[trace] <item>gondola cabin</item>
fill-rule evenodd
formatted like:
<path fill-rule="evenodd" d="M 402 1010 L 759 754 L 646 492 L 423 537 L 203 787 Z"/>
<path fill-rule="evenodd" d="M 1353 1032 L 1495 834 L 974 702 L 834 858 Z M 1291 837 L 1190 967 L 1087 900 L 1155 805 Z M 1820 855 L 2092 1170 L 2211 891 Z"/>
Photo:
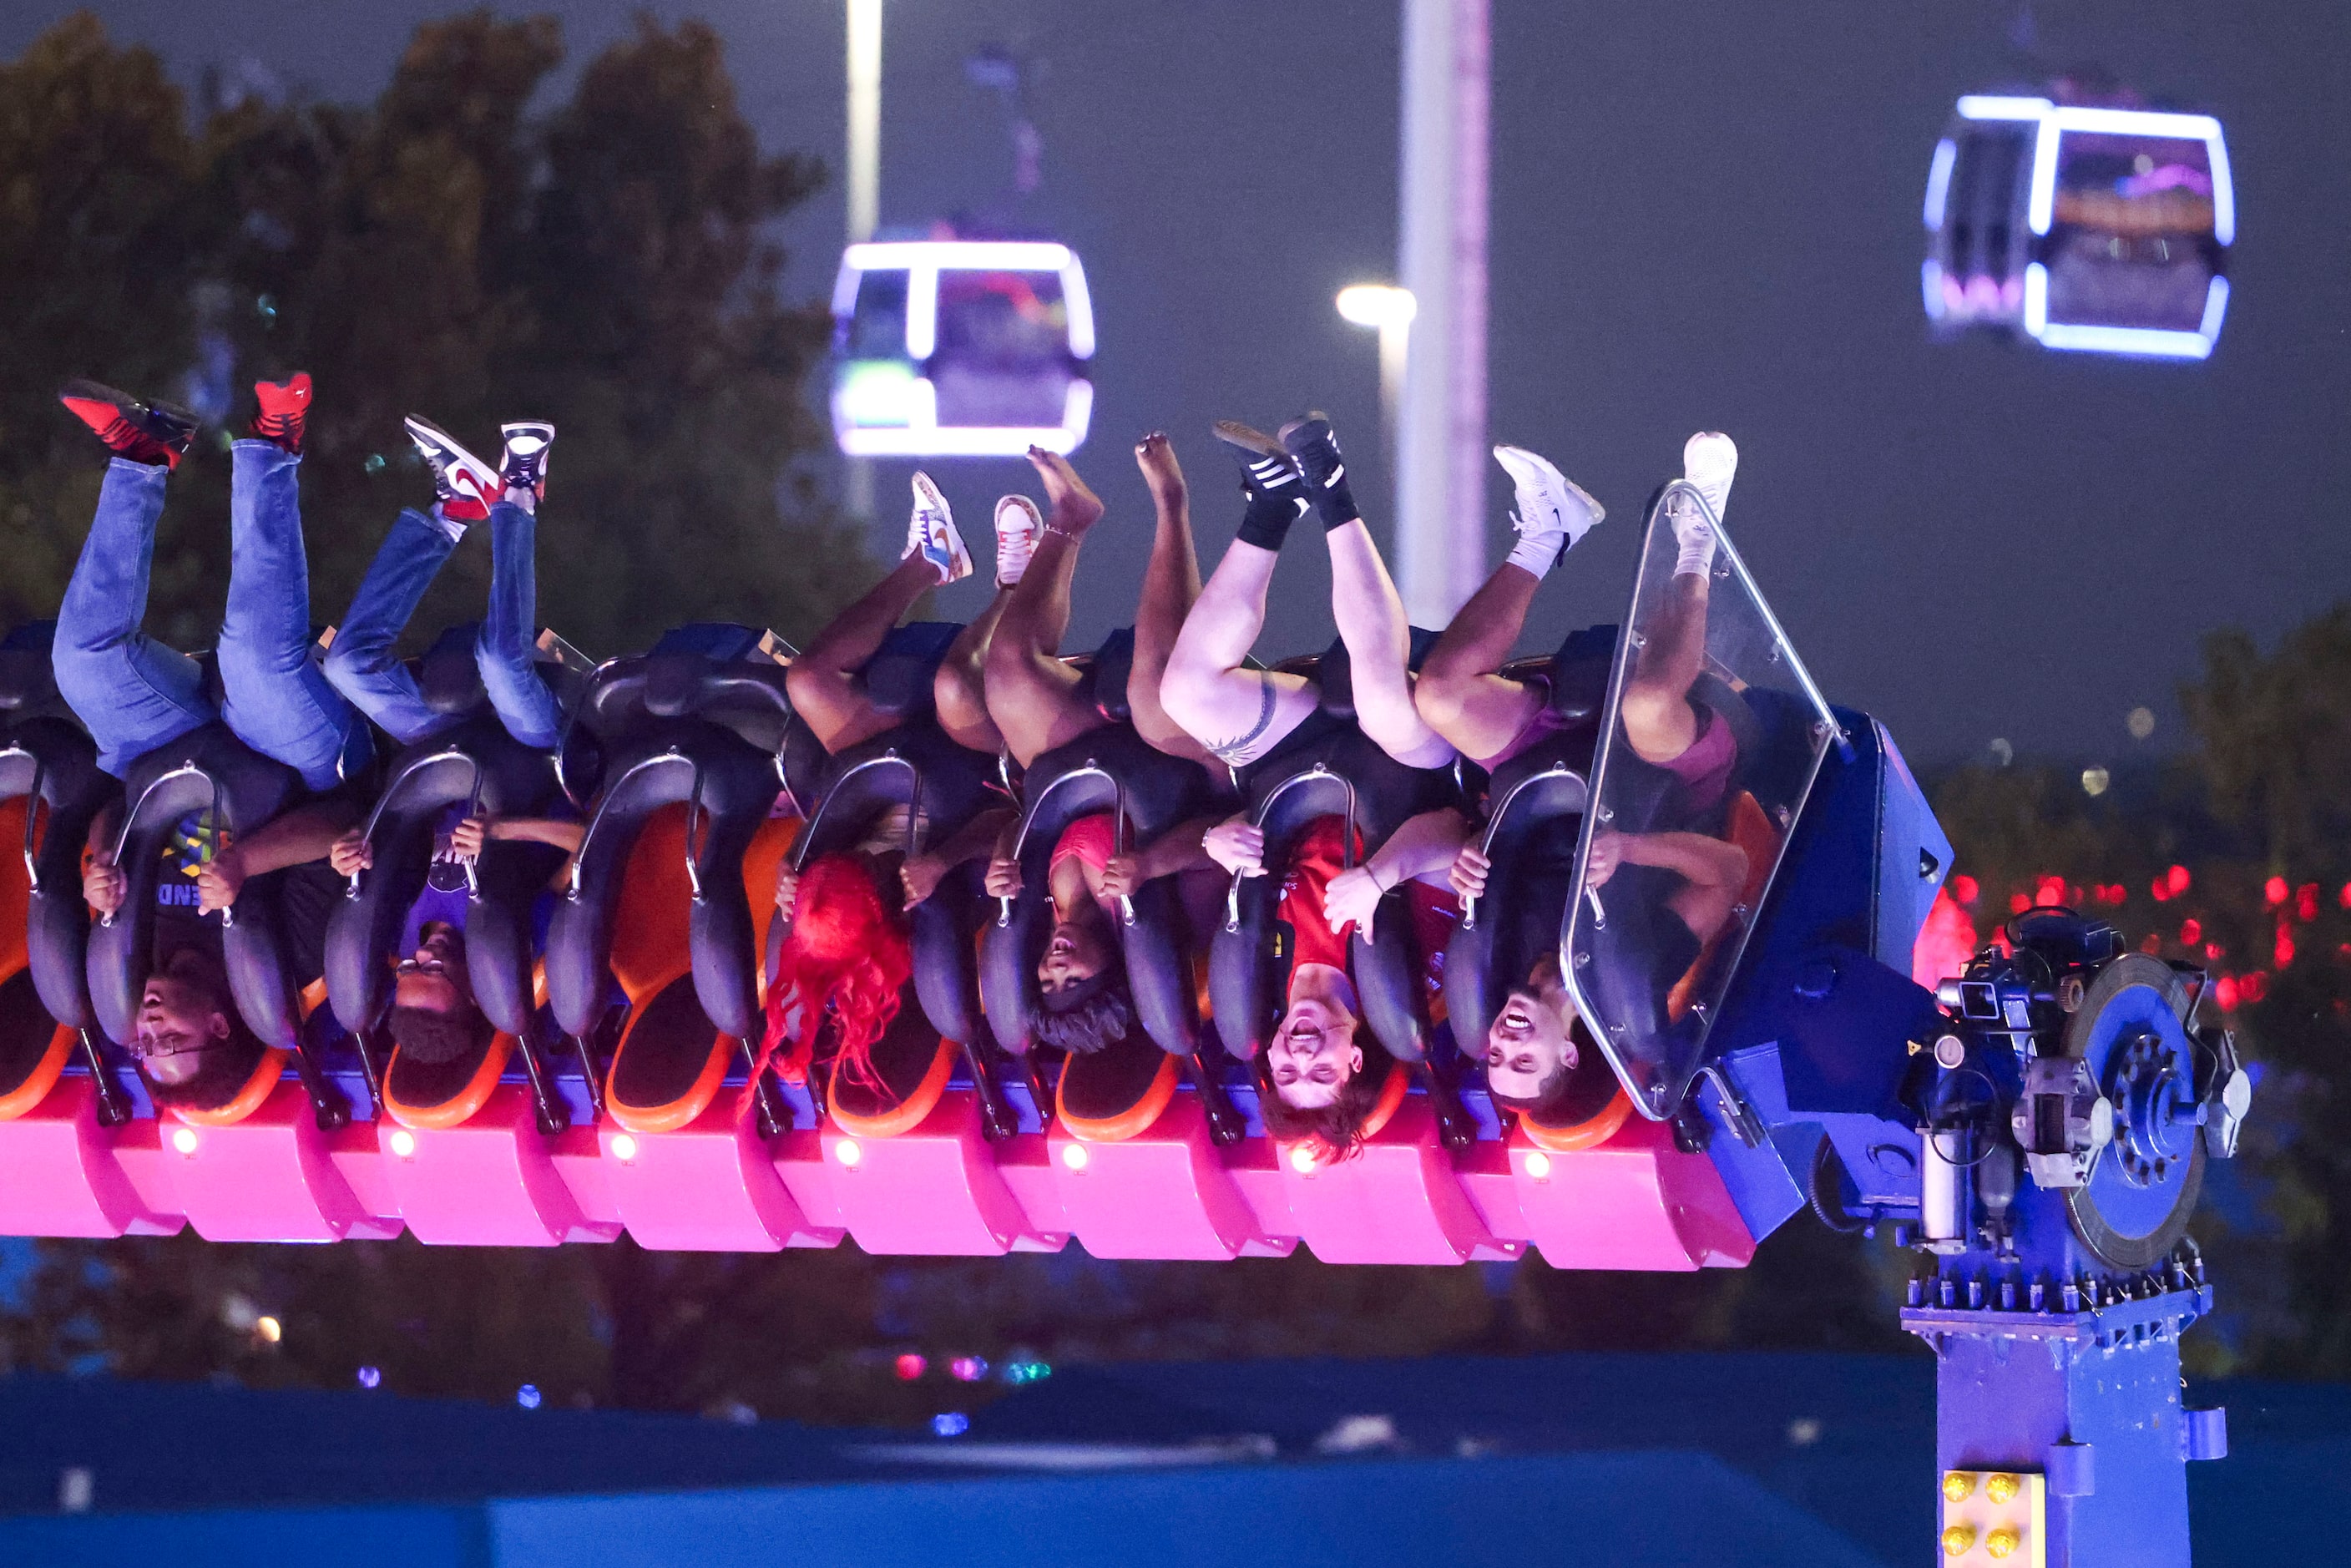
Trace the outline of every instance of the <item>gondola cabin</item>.
<path fill-rule="evenodd" d="M 2204 359 L 2218 340 L 2228 300 L 2227 256 L 2236 231 L 2233 192 L 2222 128 L 2210 116 L 2057 103 L 2037 97 L 1963 96 L 1932 160 L 1925 201 L 1926 257 L 1922 268 L 1923 302 L 1929 321 L 1941 335 L 1981 328 L 2034 340 L 2050 349 L 2159 358 Z"/>
<path fill-rule="evenodd" d="M 1096 342 L 1084 270 L 1076 254 L 1057 242 L 917 240 L 852 244 L 845 251 L 833 294 L 835 367 L 831 397 L 834 429 L 841 452 L 852 456 L 1018 455 L 1032 444 L 1066 455 L 1083 442 L 1090 422 L 1094 388 L 1085 372 Z"/>

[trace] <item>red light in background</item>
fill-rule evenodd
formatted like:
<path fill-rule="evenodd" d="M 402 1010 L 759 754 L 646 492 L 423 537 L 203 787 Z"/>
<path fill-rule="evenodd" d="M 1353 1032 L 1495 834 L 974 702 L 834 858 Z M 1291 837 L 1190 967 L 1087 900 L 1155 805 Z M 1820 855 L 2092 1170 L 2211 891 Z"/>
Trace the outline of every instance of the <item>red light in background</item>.
<path fill-rule="evenodd" d="M 927 1368 L 926 1358 L 920 1354 L 907 1353 L 895 1357 L 894 1371 L 900 1380 L 912 1382 L 923 1376 Z"/>
<path fill-rule="evenodd" d="M 2170 895 L 2168 879 L 2159 875 L 2150 883 L 2150 893 L 2156 902 L 2160 903 L 2168 901 Z"/>
<path fill-rule="evenodd" d="M 2239 985 L 2240 993 L 2246 1001 L 2260 1002 L 2265 996 L 2269 976 L 2265 971 L 2255 970 L 2241 977 Z"/>
<path fill-rule="evenodd" d="M 2044 875 L 2038 879 L 2036 893 L 2033 901 L 2035 906 L 2054 907 L 2066 904 L 2066 884 L 2063 877 L 2053 875 Z"/>
<path fill-rule="evenodd" d="M 1913 977 L 1917 983 L 1931 989 L 1943 978 L 1962 973 L 1979 944 L 1973 922 L 1948 892 L 1937 897 L 1914 945 Z"/>
<path fill-rule="evenodd" d="M 2281 970 L 2290 967 L 2295 956 L 2295 945 L 2288 929 L 2282 923 L 2276 936 L 2273 953 L 2273 961 L 2276 967 Z"/>
<path fill-rule="evenodd" d="M 2289 895 L 2289 886 L 2283 876 L 2273 875 L 2266 880 L 2263 888 L 2265 902 L 2273 906 L 2283 904 Z"/>
<path fill-rule="evenodd" d="M 2139 943 L 2139 950 L 2151 956 L 2159 956 L 2163 940 L 2158 934 L 2150 933 Z"/>
<path fill-rule="evenodd" d="M 2182 923 L 2179 932 L 2179 939 L 2182 944 L 2192 947 L 2201 940 L 2201 928 L 2199 921 L 2190 918 Z"/>
<path fill-rule="evenodd" d="M 1966 875 L 1959 875 L 1952 880 L 1950 892 L 1958 903 L 1968 905 L 1974 905 L 1980 894 L 1980 888 L 1976 879 Z M 2346 883 L 2345 891 L 2345 900 L 2346 907 L 2351 907 L 2351 883 Z"/>
<path fill-rule="evenodd" d="M 2034 906 L 2030 895 L 2020 893 L 2011 896 L 2010 906 L 2012 914 L 2022 914 Z"/>
<path fill-rule="evenodd" d="M 2185 866 L 2174 864 L 2168 869 L 2166 876 L 2169 893 L 2174 896 L 2185 894 L 2191 885 L 2190 874 Z"/>
<path fill-rule="evenodd" d="M 2224 1011 L 2234 1011 L 2240 1004 L 2240 988 L 2235 979 L 2224 976 L 2214 986 L 2215 999 Z"/>
<path fill-rule="evenodd" d="M 2316 919 L 2318 902 L 2318 886 L 2314 883 L 2303 884 L 2296 890 L 2294 901 L 2296 918 L 2306 923 Z"/>
<path fill-rule="evenodd" d="M 2338 893 L 2338 902 L 2343 908 L 2351 909 L 2351 882 L 2346 882 Z"/>
<path fill-rule="evenodd" d="M 2208 961 L 2216 962 L 2222 958 L 2225 951 L 2221 945 L 2215 943 L 2207 943 L 2204 948 L 2204 956 Z"/>

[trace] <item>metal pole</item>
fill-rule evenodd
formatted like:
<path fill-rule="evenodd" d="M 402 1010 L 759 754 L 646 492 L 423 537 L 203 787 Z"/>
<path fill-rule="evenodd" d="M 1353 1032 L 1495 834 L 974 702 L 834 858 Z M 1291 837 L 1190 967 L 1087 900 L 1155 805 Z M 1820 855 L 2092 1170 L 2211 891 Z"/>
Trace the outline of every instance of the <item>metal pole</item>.
<path fill-rule="evenodd" d="M 847 153 L 845 163 L 848 242 L 855 245 L 870 239 L 879 225 L 882 24 L 883 0 L 847 0 Z M 852 517 L 870 517 L 874 511 L 874 472 L 871 459 L 852 458 L 847 461 L 845 505 Z"/>
<path fill-rule="evenodd" d="M 1417 302 L 1399 413 L 1396 575 L 1405 607 L 1415 625 L 1443 626 L 1485 577 L 1485 510 L 1489 51 L 1489 0 L 1402 0 L 1403 80 L 1399 277 Z"/>

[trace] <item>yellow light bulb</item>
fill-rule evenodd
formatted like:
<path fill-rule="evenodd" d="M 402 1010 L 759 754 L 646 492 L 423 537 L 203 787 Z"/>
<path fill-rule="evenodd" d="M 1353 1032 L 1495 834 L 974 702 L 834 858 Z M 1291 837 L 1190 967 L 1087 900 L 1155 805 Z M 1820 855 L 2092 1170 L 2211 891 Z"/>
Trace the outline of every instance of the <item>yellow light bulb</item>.
<path fill-rule="evenodd" d="M 636 1140 L 630 1134 L 622 1133 L 612 1135 L 610 1144 L 610 1150 L 613 1156 L 624 1164 L 633 1161 L 639 1152 Z"/>
<path fill-rule="evenodd" d="M 1552 1170 L 1552 1163 L 1548 1155 L 1538 1150 L 1531 1151 L 1525 1156 L 1523 1167 L 1528 1176 L 1536 1181 L 1547 1181 Z"/>
<path fill-rule="evenodd" d="M 1313 1149 L 1309 1145 L 1301 1144 L 1291 1148 L 1289 1157 L 1292 1169 L 1301 1175 L 1313 1175 L 1317 1163 Z"/>
<path fill-rule="evenodd" d="M 1083 1171 L 1089 1163 L 1090 1152 L 1082 1143 L 1073 1142 L 1064 1145 L 1061 1154 L 1062 1164 L 1072 1172 Z"/>
<path fill-rule="evenodd" d="M 1975 1531 L 1971 1527 L 1962 1524 L 1955 1524 L 1945 1530 L 1941 1537 L 1942 1550 L 1947 1556 L 1956 1558 L 1968 1552 L 1975 1543 Z"/>
<path fill-rule="evenodd" d="M 1946 1473 L 1942 1484 L 1942 1494 L 1949 1502 L 1957 1503 L 1964 1500 L 1973 1492 L 1973 1478 L 1969 1473 L 1954 1471 Z"/>
<path fill-rule="evenodd" d="M 172 1145 L 175 1152 L 184 1156 L 192 1156 L 198 1147 L 198 1136 L 193 1129 L 183 1126 L 173 1130 L 171 1138 Z"/>
<path fill-rule="evenodd" d="M 845 1167 L 856 1167 L 862 1159 L 862 1148 L 855 1141 L 842 1138 L 838 1144 L 835 1150 L 837 1160 Z"/>
<path fill-rule="evenodd" d="M 392 1130 L 388 1140 L 390 1150 L 395 1157 L 404 1160 L 413 1158 L 416 1152 L 416 1142 L 412 1133 L 405 1128 Z"/>
<path fill-rule="evenodd" d="M 1997 1504 L 2005 1503 L 2012 1500 L 2022 1489 L 2020 1480 L 2015 1475 L 2007 1473 L 1995 1473 L 1987 1479 L 1986 1495 L 1991 1501 Z"/>
<path fill-rule="evenodd" d="M 2021 1543 L 2020 1534 L 2014 1528 L 2002 1527 L 1991 1532 L 1986 1541 L 1986 1551 L 1993 1559 L 2006 1559 L 2015 1552 Z"/>

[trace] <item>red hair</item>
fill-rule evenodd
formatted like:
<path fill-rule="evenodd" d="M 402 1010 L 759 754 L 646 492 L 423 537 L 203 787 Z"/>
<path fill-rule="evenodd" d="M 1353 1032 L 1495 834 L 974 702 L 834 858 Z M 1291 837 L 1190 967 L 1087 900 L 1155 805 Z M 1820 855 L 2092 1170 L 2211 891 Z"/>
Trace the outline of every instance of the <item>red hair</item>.
<path fill-rule="evenodd" d="M 913 972 L 911 947 L 902 915 L 885 904 L 866 858 L 853 853 L 831 853 L 816 858 L 799 875 L 791 927 L 782 946 L 778 973 L 769 987 L 761 1068 L 785 1048 L 777 1070 L 788 1082 L 804 1082 L 820 1030 L 829 1023 L 835 1040 L 834 1071 L 859 1084 L 878 1089 L 883 1083 L 872 1062 L 872 1051 L 900 1011 L 902 989 Z M 796 1007 L 800 1014 L 798 1039 L 792 1038 L 787 1017 Z"/>

